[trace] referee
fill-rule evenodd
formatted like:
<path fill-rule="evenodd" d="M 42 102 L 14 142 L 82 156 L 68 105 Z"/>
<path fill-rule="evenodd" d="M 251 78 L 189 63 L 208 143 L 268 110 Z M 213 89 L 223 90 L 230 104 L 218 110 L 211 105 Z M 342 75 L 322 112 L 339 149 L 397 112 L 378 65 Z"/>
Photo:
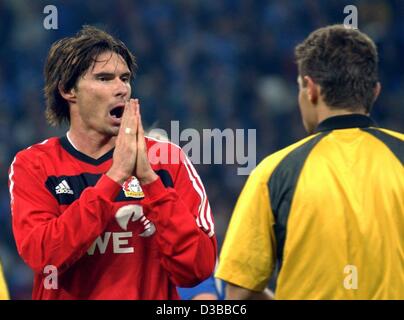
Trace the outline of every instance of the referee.
<path fill-rule="evenodd" d="M 9 298 L 8 290 L 7 287 L 3 273 L 1 262 L 0 263 L 0 300 L 8 300 Z"/>
<path fill-rule="evenodd" d="M 250 175 L 236 205 L 225 239 L 216 276 L 228 282 L 227 299 L 270 298 L 272 293 L 266 289 L 271 276 L 277 276 L 275 299 L 404 299 L 404 134 L 380 128 L 369 116 L 372 106 L 380 91 L 378 79 L 378 55 L 374 42 L 362 32 L 339 25 L 317 29 L 294 50 L 298 67 L 299 104 L 304 126 L 310 136 L 265 158 Z"/>

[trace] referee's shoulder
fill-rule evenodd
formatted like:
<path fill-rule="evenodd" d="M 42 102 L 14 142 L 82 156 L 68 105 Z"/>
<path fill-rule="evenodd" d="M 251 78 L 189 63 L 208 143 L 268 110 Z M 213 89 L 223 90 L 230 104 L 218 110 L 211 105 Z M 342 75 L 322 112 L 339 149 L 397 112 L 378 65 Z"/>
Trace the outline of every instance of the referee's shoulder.
<path fill-rule="evenodd" d="M 290 153 L 297 148 L 314 138 L 319 134 L 314 134 L 300 140 L 286 147 L 271 154 L 264 158 L 250 174 L 253 178 L 261 180 L 268 180 L 270 176 L 274 170 L 283 159 Z"/>
<path fill-rule="evenodd" d="M 376 129 L 383 132 L 388 135 L 392 136 L 402 141 L 404 141 L 404 134 L 399 132 L 383 128 L 374 128 Z"/>

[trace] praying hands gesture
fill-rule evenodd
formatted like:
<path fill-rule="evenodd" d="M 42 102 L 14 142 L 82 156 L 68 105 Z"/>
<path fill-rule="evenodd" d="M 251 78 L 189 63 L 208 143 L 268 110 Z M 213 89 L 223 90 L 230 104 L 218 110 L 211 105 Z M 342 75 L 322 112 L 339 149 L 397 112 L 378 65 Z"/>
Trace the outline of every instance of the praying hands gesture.
<path fill-rule="evenodd" d="M 113 163 L 107 174 L 110 178 L 121 184 L 123 184 L 127 179 L 133 175 L 137 178 L 142 185 L 150 183 L 156 180 L 158 177 L 152 169 L 147 156 L 147 150 L 144 135 L 144 131 L 141 120 L 139 99 L 131 99 L 126 102 L 118 135 L 116 140 L 114 153 L 113 156 Z"/>

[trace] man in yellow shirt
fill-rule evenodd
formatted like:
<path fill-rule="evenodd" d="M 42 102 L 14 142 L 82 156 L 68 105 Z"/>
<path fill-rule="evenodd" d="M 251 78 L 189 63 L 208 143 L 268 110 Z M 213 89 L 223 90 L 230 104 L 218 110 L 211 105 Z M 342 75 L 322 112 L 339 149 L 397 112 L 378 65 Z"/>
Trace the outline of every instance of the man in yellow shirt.
<path fill-rule="evenodd" d="M 251 174 L 238 200 L 223 244 L 216 276 L 227 282 L 227 299 L 271 298 L 267 282 L 273 274 L 277 275 L 275 299 L 404 299 L 404 134 L 379 128 L 369 116 L 372 106 L 380 91 L 377 66 L 378 62 L 377 50 L 373 41 L 360 31 L 337 25 L 316 30 L 296 48 L 295 53 L 298 66 L 299 104 L 304 125 L 310 136 L 265 158 Z"/>
<path fill-rule="evenodd" d="M 8 290 L 7 287 L 3 273 L 2 266 L 0 262 L 0 300 L 8 300 L 9 298 Z"/>

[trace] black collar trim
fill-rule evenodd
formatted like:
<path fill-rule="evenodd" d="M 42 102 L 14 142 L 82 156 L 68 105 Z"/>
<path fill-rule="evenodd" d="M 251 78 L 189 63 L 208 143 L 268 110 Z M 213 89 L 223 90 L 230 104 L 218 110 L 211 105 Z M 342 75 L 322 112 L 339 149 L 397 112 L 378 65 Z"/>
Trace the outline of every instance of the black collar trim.
<path fill-rule="evenodd" d="M 61 144 L 64 149 L 70 154 L 76 158 L 84 162 L 88 163 L 92 165 L 99 165 L 112 158 L 114 148 L 109 151 L 98 159 L 95 159 L 77 150 L 73 147 L 69 141 L 66 136 L 64 136 L 59 138 Z"/>
<path fill-rule="evenodd" d="M 377 124 L 368 116 L 360 114 L 352 114 L 348 115 L 334 116 L 326 119 L 320 123 L 317 127 L 316 132 L 332 131 L 333 130 L 339 129 L 358 128 L 377 127 Z"/>

